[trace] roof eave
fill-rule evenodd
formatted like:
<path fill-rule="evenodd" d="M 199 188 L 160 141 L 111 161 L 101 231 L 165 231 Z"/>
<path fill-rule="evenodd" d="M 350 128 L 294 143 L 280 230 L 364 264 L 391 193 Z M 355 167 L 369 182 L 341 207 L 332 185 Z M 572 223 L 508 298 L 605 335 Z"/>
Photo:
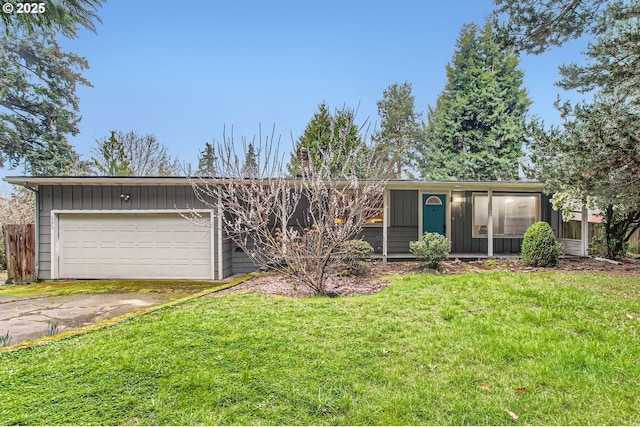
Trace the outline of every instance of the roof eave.
<path fill-rule="evenodd" d="M 122 176 L 64 176 L 48 177 L 10 176 L 3 179 L 10 184 L 36 188 L 42 185 L 84 185 L 89 186 L 112 185 L 135 186 L 145 185 L 166 186 L 187 186 L 192 185 L 188 177 L 144 177 Z M 544 187 L 543 183 L 534 181 L 445 181 L 391 180 L 386 185 L 386 189 L 432 191 L 486 191 L 490 190 L 497 191 L 543 191 Z M 216 178 L 210 178 L 213 182 Z M 196 177 L 196 181 L 201 179 Z"/>
<path fill-rule="evenodd" d="M 161 186 L 190 185 L 189 180 L 185 177 L 143 177 L 121 176 L 114 177 L 112 176 L 97 176 L 93 177 L 79 176 L 36 177 L 28 176 L 10 176 L 3 179 L 7 183 L 15 185 L 28 186 L 35 188 L 42 185 L 93 185 L 97 186 L 102 185 L 154 185 Z"/>

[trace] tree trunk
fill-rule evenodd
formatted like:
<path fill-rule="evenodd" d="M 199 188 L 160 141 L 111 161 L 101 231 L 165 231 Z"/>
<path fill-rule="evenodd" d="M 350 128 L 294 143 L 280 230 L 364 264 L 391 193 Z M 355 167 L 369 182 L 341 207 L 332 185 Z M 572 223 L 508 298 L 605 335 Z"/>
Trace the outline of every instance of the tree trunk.
<path fill-rule="evenodd" d="M 609 205 L 605 211 L 605 218 L 604 222 L 605 228 L 605 236 L 607 247 L 607 254 L 608 258 L 615 260 L 625 259 L 626 255 L 626 244 L 636 230 L 640 229 L 640 212 L 636 211 L 628 212 L 625 218 L 616 221 L 617 218 L 614 218 L 614 211 L 613 206 Z"/>

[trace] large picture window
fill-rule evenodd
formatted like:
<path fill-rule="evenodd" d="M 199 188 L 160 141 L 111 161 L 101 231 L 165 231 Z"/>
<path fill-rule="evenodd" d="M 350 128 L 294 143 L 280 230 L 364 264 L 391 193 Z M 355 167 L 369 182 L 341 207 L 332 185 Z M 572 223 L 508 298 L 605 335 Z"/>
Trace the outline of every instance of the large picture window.
<path fill-rule="evenodd" d="M 493 233 L 495 238 L 518 238 L 523 237 L 528 227 L 540 220 L 540 194 L 531 195 L 515 194 L 493 195 Z M 473 194 L 473 237 L 478 238 L 488 237 L 488 196 L 485 194 Z"/>

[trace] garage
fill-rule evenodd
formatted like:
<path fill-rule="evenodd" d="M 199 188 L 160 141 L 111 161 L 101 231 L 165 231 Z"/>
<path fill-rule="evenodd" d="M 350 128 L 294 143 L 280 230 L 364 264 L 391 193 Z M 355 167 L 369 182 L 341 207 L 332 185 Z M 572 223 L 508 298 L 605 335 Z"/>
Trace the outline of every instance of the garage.
<path fill-rule="evenodd" d="M 214 278 L 212 227 L 205 227 L 186 219 L 174 211 L 163 213 L 125 213 L 121 212 L 101 213 L 60 213 L 56 214 L 57 238 L 52 261 L 57 268 L 57 278 L 94 279 L 110 278 L 151 279 L 210 279 Z M 206 213 L 200 219 L 208 219 L 210 214 Z"/>

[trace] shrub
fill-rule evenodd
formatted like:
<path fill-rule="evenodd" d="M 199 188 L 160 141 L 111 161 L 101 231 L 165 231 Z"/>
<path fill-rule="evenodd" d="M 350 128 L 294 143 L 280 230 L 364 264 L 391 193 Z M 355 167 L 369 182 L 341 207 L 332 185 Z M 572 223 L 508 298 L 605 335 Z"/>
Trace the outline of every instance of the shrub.
<path fill-rule="evenodd" d="M 409 247 L 411 253 L 416 256 L 416 259 L 426 267 L 436 269 L 440 268 L 442 261 L 446 260 L 448 257 L 450 249 L 450 243 L 447 238 L 438 233 L 430 233 L 428 232 L 423 235 L 421 240 L 410 242 Z"/>
<path fill-rule="evenodd" d="M 597 235 L 592 238 L 588 248 L 589 255 L 605 258 L 609 258 L 611 251 L 613 254 L 613 260 L 622 260 L 626 259 L 630 243 L 626 242 L 622 245 L 622 249 L 616 252 L 617 241 L 613 238 L 607 245 L 606 236 L 604 235 Z"/>
<path fill-rule="evenodd" d="M 340 256 L 346 270 L 348 270 L 350 274 L 362 274 L 368 267 L 374 252 L 373 247 L 368 242 L 361 240 L 350 240 L 342 243 L 340 250 Z"/>
<path fill-rule="evenodd" d="M 557 241 L 549 224 L 541 221 L 530 226 L 525 233 L 521 251 L 522 259 L 525 264 L 530 266 L 547 267 L 557 266 L 560 255 L 560 245 Z"/>

